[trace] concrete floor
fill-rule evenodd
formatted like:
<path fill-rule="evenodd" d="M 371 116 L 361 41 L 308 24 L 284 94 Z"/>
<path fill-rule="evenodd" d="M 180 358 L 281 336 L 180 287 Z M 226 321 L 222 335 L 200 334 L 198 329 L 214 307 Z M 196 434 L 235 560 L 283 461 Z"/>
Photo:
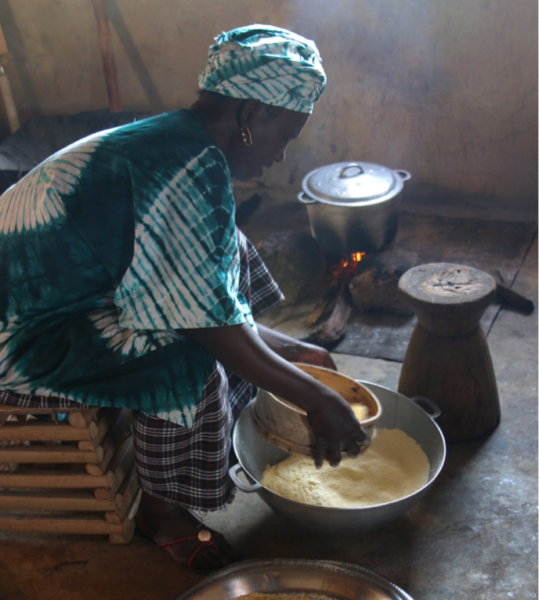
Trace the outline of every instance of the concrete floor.
<path fill-rule="evenodd" d="M 275 557 L 329 559 L 355 563 L 371 569 L 399 585 L 417 600 L 496 600 L 537 598 L 537 311 L 528 317 L 502 308 L 487 339 L 494 362 L 502 409 L 502 423 L 491 436 L 481 441 L 450 446 L 445 467 L 434 485 L 421 502 L 405 516 L 379 531 L 353 537 L 323 536 L 307 533 L 275 514 L 256 496 L 239 493 L 234 503 L 225 511 L 207 516 L 206 522 L 225 534 L 247 559 Z M 174 565 L 165 554 L 138 534 L 129 546 L 111 546 L 105 539 L 0 534 L 0 598 L 8 600 L 56 600 L 63 597 L 72 600 L 124 600 L 170 600 L 202 578 Z M 340 355 L 334 355 L 339 367 L 346 374 L 396 389 L 401 365 L 397 363 Z M 513 287 L 537 303 L 537 244 L 535 240 Z"/>

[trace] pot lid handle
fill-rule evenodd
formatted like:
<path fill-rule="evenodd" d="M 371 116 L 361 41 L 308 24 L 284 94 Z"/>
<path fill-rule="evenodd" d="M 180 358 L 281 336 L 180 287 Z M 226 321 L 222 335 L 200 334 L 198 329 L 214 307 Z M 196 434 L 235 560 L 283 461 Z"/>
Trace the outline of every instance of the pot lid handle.
<path fill-rule="evenodd" d="M 403 181 L 404 182 L 408 181 L 412 177 L 410 173 L 407 171 L 403 169 L 396 169 L 395 172 L 399 175 L 400 175 Z"/>
<path fill-rule="evenodd" d="M 355 177 L 360 175 L 364 173 L 363 169 L 360 165 L 356 164 L 349 164 L 341 169 L 339 176 L 340 179 Z M 351 169 L 355 169 L 355 172 L 351 173 L 346 172 Z"/>
<path fill-rule="evenodd" d="M 310 198 L 302 191 L 297 195 L 298 200 L 304 204 L 313 204 L 317 202 L 317 201 L 311 198 Z"/>

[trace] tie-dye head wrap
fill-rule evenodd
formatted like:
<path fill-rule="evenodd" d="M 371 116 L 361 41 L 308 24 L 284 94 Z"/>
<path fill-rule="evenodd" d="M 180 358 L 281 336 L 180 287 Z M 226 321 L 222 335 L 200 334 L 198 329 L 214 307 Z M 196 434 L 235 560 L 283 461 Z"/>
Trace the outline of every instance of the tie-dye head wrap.
<path fill-rule="evenodd" d="M 312 113 L 313 105 L 319 98 L 326 84 L 326 77 L 321 62 L 320 54 L 314 42 L 287 30 L 267 25 L 252 25 L 235 29 L 216 38 L 216 43 L 210 47 L 207 66 L 199 78 L 199 88 L 235 98 L 257 99 L 267 104 L 305 113 Z"/>

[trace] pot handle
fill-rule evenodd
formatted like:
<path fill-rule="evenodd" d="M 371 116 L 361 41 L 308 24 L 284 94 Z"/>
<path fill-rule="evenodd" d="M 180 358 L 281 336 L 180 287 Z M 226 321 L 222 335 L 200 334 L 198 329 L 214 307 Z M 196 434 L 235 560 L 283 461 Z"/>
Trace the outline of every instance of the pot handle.
<path fill-rule="evenodd" d="M 303 191 L 299 193 L 297 197 L 299 201 L 305 204 L 313 204 L 317 202 L 317 201 L 311 198 L 309 198 Z"/>
<path fill-rule="evenodd" d="M 403 181 L 404 182 L 405 182 L 411 179 L 412 176 L 411 175 L 408 171 L 401 169 L 396 169 L 395 172 L 399 175 L 400 175 Z"/>
<path fill-rule="evenodd" d="M 435 419 L 441 415 L 441 410 L 437 404 L 432 400 L 426 397 L 422 396 L 414 396 L 409 399 L 425 411 L 431 419 Z"/>
<path fill-rule="evenodd" d="M 238 463 L 229 469 L 229 475 L 235 485 L 239 489 L 243 492 L 248 493 L 254 492 L 263 487 L 260 483 L 256 482 L 250 485 L 243 482 L 239 479 L 238 475 L 238 471 L 243 469 L 242 465 Z"/>
<path fill-rule="evenodd" d="M 339 174 L 339 178 L 343 179 L 344 178 L 349 178 L 358 176 L 364 173 L 363 169 L 360 165 L 356 164 L 350 164 L 342 168 Z M 345 173 L 351 169 L 356 169 L 357 171 L 352 174 L 347 174 Z"/>

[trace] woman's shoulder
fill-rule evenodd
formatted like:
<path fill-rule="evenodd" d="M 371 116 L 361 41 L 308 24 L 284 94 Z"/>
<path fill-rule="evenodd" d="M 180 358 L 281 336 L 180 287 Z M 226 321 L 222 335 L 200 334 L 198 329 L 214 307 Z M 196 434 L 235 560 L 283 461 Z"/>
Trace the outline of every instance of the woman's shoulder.
<path fill-rule="evenodd" d="M 152 117 L 117 128 L 105 139 L 103 150 L 120 155 L 142 168 L 149 169 L 162 166 L 169 161 L 177 164 L 186 164 L 209 148 L 215 147 L 215 143 L 206 130 L 201 118 L 190 110 L 179 110 Z"/>

